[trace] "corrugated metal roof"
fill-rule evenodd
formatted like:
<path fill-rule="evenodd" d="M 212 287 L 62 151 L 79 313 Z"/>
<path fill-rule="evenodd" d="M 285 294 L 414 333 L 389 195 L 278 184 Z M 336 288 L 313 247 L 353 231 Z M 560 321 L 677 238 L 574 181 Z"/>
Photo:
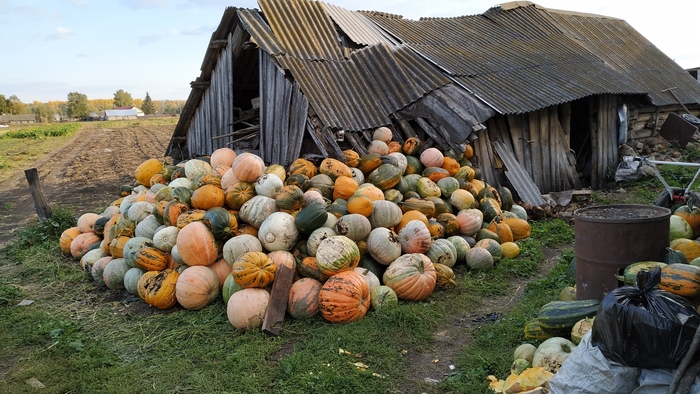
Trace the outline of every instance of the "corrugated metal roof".
<path fill-rule="evenodd" d="M 325 10 L 354 43 L 361 45 L 371 45 L 380 44 L 395 45 L 397 42 L 383 33 L 377 26 L 361 14 L 327 3 L 323 3 Z"/>
<path fill-rule="evenodd" d="M 245 29 L 251 36 L 253 41 L 264 51 L 272 55 L 278 55 L 286 53 L 288 52 L 277 39 L 269 26 L 263 19 L 258 10 L 249 10 L 239 10 L 238 13 L 241 23 Z"/>
<path fill-rule="evenodd" d="M 374 12 L 362 12 L 367 17 L 450 75 L 462 86 L 489 104 L 500 113 L 524 113 L 596 94 L 648 94 L 656 105 L 676 104 L 674 98 L 666 92 L 663 97 L 658 94 L 661 89 L 681 85 L 685 87 L 683 99 L 689 102 L 700 102 L 700 84 L 691 84 L 692 78 L 688 73 L 653 46 L 625 22 L 618 19 L 549 10 L 527 2 L 528 5 L 515 4 L 507 10 L 495 7 L 480 15 L 451 18 L 429 18 L 416 21 Z"/>
<path fill-rule="evenodd" d="M 320 2 L 301 0 L 259 0 L 258 2 L 272 31 L 283 47 L 287 50 L 290 55 L 301 58 L 315 60 L 343 60 L 344 56 L 338 41 L 339 41 L 331 19 Z"/>
<path fill-rule="evenodd" d="M 375 45 L 353 52 L 349 61 L 340 62 L 320 62 L 285 56 L 276 57 L 283 68 L 290 70 L 319 116 L 327 126 L 351 131 L 359 131 L 373 128 L 391 123 L 388 115 L 415 101 L 432 90 L 450 82 L 447 78 L 436 72 L 429 69 L 420 59 L 403 49 L 397 51 L 398 57 L 386 45 Z"/>

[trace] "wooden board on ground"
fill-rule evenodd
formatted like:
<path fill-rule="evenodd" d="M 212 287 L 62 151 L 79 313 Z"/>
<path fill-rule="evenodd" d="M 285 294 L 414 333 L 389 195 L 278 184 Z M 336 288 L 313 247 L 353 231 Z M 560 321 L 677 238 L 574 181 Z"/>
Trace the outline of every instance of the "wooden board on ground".
<path fill-rule="evenodd" d="M 290 268 L 281 264 L 277 268 L 271 291 L 267 309 L 265 315 L 262 326 L 262 331 L 269 335 L 279 335 L 284 319 L 286 312 L 289 295 L 295 272 Z"/>

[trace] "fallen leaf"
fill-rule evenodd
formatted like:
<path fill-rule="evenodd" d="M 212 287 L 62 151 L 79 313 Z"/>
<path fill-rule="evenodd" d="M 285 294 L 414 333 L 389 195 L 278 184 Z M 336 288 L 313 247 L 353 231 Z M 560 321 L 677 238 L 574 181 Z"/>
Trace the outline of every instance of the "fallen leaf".
<path fill-rule="evenodd" d="M 439 361 L 439 359 L 435 359 L 431 361 L 434 363 L 438 363 Z"/>

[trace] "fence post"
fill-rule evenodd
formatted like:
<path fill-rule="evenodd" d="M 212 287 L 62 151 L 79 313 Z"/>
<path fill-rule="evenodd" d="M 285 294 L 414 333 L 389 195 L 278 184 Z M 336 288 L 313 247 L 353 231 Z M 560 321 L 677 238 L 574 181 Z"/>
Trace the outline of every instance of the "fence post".
<path fill-rule="evenodd" d="M 51 217 L 52 213 L 50 208 L 47 203 L 43 193 L 37 170 L 36 168 L 25 170 L 25 176 L 28 182 L 30 190 L 34 203 L 36 212 L 41 222 Z"/>

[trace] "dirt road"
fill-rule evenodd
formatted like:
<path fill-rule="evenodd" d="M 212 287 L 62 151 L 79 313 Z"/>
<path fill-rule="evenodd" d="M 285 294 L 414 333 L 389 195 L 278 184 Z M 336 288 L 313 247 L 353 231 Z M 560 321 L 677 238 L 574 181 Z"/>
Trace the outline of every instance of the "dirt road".
<path fill-rule="evenodd" d="M 136 167 L 145 160 L 151 158 L 162 158 L 171 163 L 170 159 L 163 156 L 174 129 L 174 125 L 166 126 L 136 126 L 114 129 L 82 129 L 66 144 L 27 168 L 37 168 L 43 191 L 49 205 L 57 204 L 72 208 L 77 216 L 86 212 L 101 213 L 108 204 L 118 198 L 118 189 L 120 185 L 133 183 L 133 174 Z M 11 240 L 17 229 L 36 217 L 35 208 L 23 170 L 18 172 L 0 184 L 0 247 Z"/>

